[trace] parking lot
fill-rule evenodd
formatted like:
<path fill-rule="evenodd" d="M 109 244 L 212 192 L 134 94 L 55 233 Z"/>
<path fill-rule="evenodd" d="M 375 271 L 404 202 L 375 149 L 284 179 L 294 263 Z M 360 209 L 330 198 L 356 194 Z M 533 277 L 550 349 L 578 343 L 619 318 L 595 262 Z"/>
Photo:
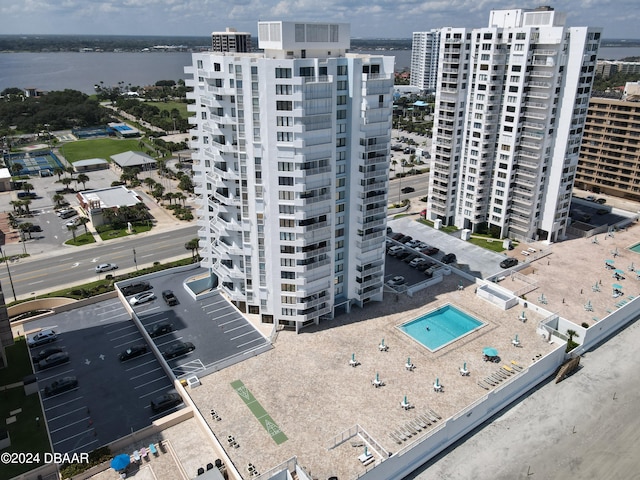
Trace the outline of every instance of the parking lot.
<path fill-rule="evenodd" d="M 147 426 L 161 415 L 154 415 L 150 408 L 150 400 L 172 389 L 172 380 L 167 377 L 154 355 L 149 352 L 137 358 L 122 362 L 118 358 L 120 353 L 132 345 L 144 343 L 143 338 L 118 299 L 114 298 L 84 308 L 62 313 L 29 323 L 28 329 L 53 328 L 58 334 L 58 339 L 49 345 L 62 347 L 69 355 L 69 363 L 36 372 L 39 387 L 42 393 L 45 415 L 51 435 L 54 451 L 63 453 L 86 452 Z M 76 389 L 48 397 L 44 396 L 44 388 L 59 379 L 68 376 L 77 377 L 78 385 Z M 45 347 L 31 348 L 33 355 Z"/>

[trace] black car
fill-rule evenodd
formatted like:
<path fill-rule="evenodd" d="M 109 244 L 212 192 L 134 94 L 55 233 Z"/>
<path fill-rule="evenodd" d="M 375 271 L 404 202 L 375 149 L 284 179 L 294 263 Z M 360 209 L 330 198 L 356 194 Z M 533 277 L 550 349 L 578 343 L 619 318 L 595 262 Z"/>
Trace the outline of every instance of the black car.
<path fill-rule="evenodd" d="M 121 361 L 125 361 L 143 355 L 147 352 L 147 346 L 142 344 L 138 345 L 134 345 L 129 348 L 121 353 L 120 352 L 119 359 Z"/>
<path fill-rule="evenodd" d="M 604 198 L 598 198 L 595 202 L 601 205 L 602 205 L 606 203 L 606 199 Z"/>
<path fill-rule="evenodd" d="M 509 257 L 500 262 L 500 267 L 505 269 L 508 268 L 515 266 L 518 264 L 518 259 L 511 257 Z"/>
<path fill-rule="evenodd" d="M 401 190 L 401 192 L 405 194 L 414 192 L 416 190 L 412 187 L 408 186 L 407 187 L 403 187 Z"/>
<path fill-rule="evenodd" d="M 139 281 L 121 287 L 121 292 L 126 296 L 137 294 L 151 289 L 152 287 L 149 282 L 143 281 Z"/>
<path fill-rule="evenodd" d="M 425 261 L 426 262 L 421 262 L 416 268 L 416 270 L 420 271 L 424 271 L 434 265 L 434 263 L 433 262 Z"/>
<path fill-rule="evenodd" d="M 169 359 L 188 354 L 195 349 L 194 343 L 189 342 L 176 342 L 169 347 L 163 354 L 165 358 Z"/>
<path fill-rule="evenodd" d="M 414 238 L 408 235 L 406 235 L 404 236 L 398 240 L 400 243 L 405 244 L 413 239 Z"/>
<path fill-rule="evenodd" d="M 26 230 L 29 232 L 42 232 L 42 228 L 40 225 L 32 224 Z"/>
<path fill-rule="evenodd" d="M 408 263 L 409 263 L 415 259 L 420 257 L 419 256 L 418 254 L 409 254 L 409 255 L 403 258 L 403 262 Z"/>
<path fill-rule="evenodd" d="M 403 250 L 403 251 L 396 254 L 395 256 L 398 260 L 402 260 L 411 255 L 411 252 L 407 250 Z"/>
<path fill-rule="evenodd" d="M 39 369 L 42 370 L 50 368 L 70 362 L 69 361 L 69 357 L 68 353 L 64 352 L 60 352 L 49 356 L 42 360 L 38 362 Z"/>
<path fill-rule="evenodd" d="M 50 396 L 58 394 L 77 388 L 78 384 L 77 378 L 74 376 L 67 376 L 59 379 L 53 382 L 49 385 L 45 387 L 44 392 L 45 396 Z"/>
<path fill-rule="evenodd" d="M 398 241 L 405 236 L 403 233 L 399 232 L 395 233 L 390 237 L 394 240 Z"/>
<path fill-rule="evenodd" d="M 162 292 L 162 297 L 166 303 L 166 304 L 170 306 L 174 306 L 178 304 L 178 300 L 174 293 L 170 290 L 166 290 Z"/>
<path fill-rule="evenodd" d="M 156 398 L 150 402 L 151 409 L 154 413 L 158 413 L 167 410 L 176 406 L 182 403 L 182 399 L 179 394 L 175 393 L 167 393 Z"/>
<path fill-rule="evenodd" d="M 456 255 L 452 253 L 451 253 L 444 255 L 441 261 L 442 263 L 446 264 L 450 264 L 455 262 L 456 260 Z"/>
<path fill-rule="evenodd" d="M 168 322 L 160 322 L 153 326 L 149 332 L 149 335 L 153 338 L 170 333 L 173 329 L 172 325 Z"/>
<path fill-rule="evenodd" d="M 34 364 L 54 354 L 63 352 L 63 347 L 52 346 L 44 349 L 32 356 L 32 357 Z"/>

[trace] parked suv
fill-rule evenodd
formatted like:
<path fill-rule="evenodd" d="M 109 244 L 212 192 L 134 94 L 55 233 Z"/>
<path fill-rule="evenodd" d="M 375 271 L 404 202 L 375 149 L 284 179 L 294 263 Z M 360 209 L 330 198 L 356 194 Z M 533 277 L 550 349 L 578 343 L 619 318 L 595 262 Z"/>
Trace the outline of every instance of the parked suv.
<path fill-rule="evenodd" d="M 178 304 L 178 300 L 174 293 L 170 290 L 166 290 L 162 292 L 162 296 L 167 305 L 172 306 L 176 305 Z"/>
<path fill-rule="evenodd" d="M 123 286 L 121 288 L 122 293 L 126 296 L 132 295 L 148 290 L 152 288 L 149 282 L 143 281 L 139 281 Z"/>
<path fill-rule="evenodd" d="M 36 347 L 55 341 L 57 338 L 57 333 L 53 330 L 47 329 L 43 330 L 36 334 L 27 341 L 29 347 Z"/>
<path fill-rule="evenodd" d="M 518 259 L 517 259 L 513 257 L 509 257 L 500 262 L 500 267 L 506 269 L 506 268 L 510 268 L 518 264 Z"/>
<path fill-rule="evenodd" d="M 67 209 L 59 211 L 57 215 L 61 218 L 66 219 L 77 215 L 77 211 L 74 209 Z"/>

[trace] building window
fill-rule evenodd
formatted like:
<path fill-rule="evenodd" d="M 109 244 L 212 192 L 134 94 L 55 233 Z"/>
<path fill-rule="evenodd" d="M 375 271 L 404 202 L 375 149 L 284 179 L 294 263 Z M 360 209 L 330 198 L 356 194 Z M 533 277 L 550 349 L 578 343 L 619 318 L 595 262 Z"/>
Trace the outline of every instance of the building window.
<path fill-rule="evenodd" d="M 289 111 L 293 110 L 293 102 L 291 101 L 278 101 L 277 100 L 276 105 L 277 110 L 282 111 Z"/>
<path fill-rule="evenodd" d="M 285 126 L 289 127 L 294 125 L 293 118 L 294 117 L 277 116 L 277 126 Z"/>
<path fill-rule="evenodd" d="M 294 136 L 293 132 L 277 132 L 277 141 L 286 142 L 292 142 L 294 138 Z"/>
<path fill-rule="evenodd" d="M 275 77 L 278 78 L 292 78 L 292 69 L 288 68 L 276 68 L 275 71 Z"/>
<path fill-rule="evenodd" d="M 279 176 L 278 179 L 278 184 L 282 186 L 293 186 L 294 182 L 293 179 L 294 181 L 293 177 L 287 177 Z"/>
<path fill-rule="evenodd" d="M 203 67 L 203 61 L 201 60 L 197 60 L 197 67 L 198 69 L 202 69 Z"/>
<path fill-rule="evenodd" d="M 291 95 L 292 93 L 292 85 L 289 85 L 279 84 L 275 86 L 276 88 L 276 94 L 279 95 Z"/>
<path fill-rule="evenodd" d="M 348 74 L 348 67 L 345 65 L 340 65 L 338 66 L 337 67 L 337 75 L 343 76 Z"/>

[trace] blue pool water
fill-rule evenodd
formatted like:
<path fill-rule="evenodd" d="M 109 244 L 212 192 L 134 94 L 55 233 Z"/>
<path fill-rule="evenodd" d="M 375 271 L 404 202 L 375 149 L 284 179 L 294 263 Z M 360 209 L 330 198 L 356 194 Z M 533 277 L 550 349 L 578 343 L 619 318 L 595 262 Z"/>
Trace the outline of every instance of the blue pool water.
<path fill-rule="evenodd" d="M 472 316 L 448 304 L 407 323 L 402 324 L 399 328 L 408 335 L 431 351 L 435 351 L 468 334 L 484 326 L 484 323 L 478 320 Z"/>
<path fill-rule="evenodd" d="M 119 131 L 126 131 L 131 130 L 131 127 L 130 127 L 126 125 L 117 125 L 119 126 L 114 126 L 113 128 Z"/>
<path fill-rule="evenodd" d="M 636 253 L 640 253 L 640 243 L 639 243 L 635 245 L 631 247 L 630 246 L 630 250 Z"/>

